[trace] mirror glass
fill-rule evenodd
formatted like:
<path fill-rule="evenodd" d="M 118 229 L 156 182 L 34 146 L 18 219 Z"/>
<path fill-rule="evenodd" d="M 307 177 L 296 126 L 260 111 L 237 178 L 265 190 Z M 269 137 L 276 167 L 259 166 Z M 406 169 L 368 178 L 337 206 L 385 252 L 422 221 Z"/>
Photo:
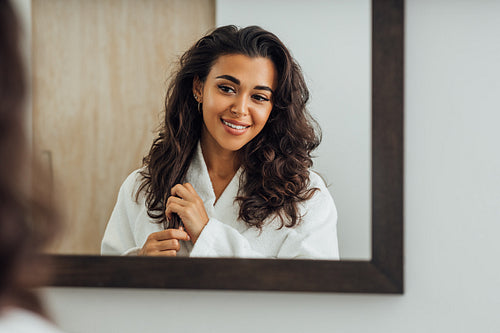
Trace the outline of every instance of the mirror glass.
<path fill-rule="evenodd" d="M 371 187 L 371 1 L 367 0 L 348 1 L 344 0 L 293 1 L 279 0 L 269 1 L 261 0 L 249 2 L 245 1 L 218 0 L 216 10 L 216 25 L 236 24 L 241 26 L 258 25 L 276 34 L 291 51 L 303 69 L 311 94 L 309 109 L 320 124 L 323 132 L 323 141 L 317 151 L 314 167 L 326 180 L 338 210 L 338 226 L 339 248 L 341 259 L 371 259 Z"/>
<path fill-rule="evenodd" d="M 49 252 L 61 254 L 98 254 L 102 236 L 122 182 L 131 171 L 138 168 L 152 141 L 161 118 L 165 89 L 176 58 L 210 28 L 226 24 L 259 25 L 275 33 L 289 48 L 302 67 L 311 93 L 309 108 L 322 127 L 323 141 L 316 153 L 314 168 L 325 178 L 337 206 L 339 243 L 341 259 L 370 259 L 370 132 L 371 124 L 370 113 L 370 58 L 370 0 L 346 1 L 255 1 L 251 2 L 226 0 L 210 1 L 99 1 L 33 0 L 31 13 L 32 35 L 33 133 L 33 144 L 44 164 L 52 171 L 54 191 L 62 198 L 60 204 L 68 222 L 63 237 Z"/>

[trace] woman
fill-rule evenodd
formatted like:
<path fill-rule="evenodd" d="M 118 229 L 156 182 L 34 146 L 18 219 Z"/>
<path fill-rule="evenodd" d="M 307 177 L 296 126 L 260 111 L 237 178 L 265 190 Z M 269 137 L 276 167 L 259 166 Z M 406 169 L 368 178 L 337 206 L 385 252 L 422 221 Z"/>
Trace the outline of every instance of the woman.
<path fill-rule="evenodd" d="M 60 332 L 53 324 L 48 321 L 38 298 L 32 289 L 42 285 L 47 277 L 46 262 L 40 255 L 41 251 L 52 238 L 57 227 L 57 217 L 46 200 L 48 196 L 42 191 L 48 188 L 41 183 L 44 178 L 33 175 L 34 169 L 30 169 L 30 160 L 27 154 L 25 134 L 24 99 L 26 90 L 23 66 L 19 48 L 19 26 L 12 7 L 8 1 L 0 0 L 0 177 L 0 332 Z M 37 179 L 36 184 L 30 182 L 29 179 Z"/>
<path fill-rule="evenodd" d="M 144 159 L 144 167 L 132 173 L 122 185 L 102 242 L 102 254 L 209 257 L 296 258 L 338 259 L 336 228 L 337 213 L 332 199 L 320 176 L 308 170 L 312 165 L 311 154 L 320 141 L 306 108 L 309 94 L 300 69 L 282 42 L 273 34 L 255 26 L 239 29 L 234 26 L 224 26 L 202 38 L 180 58 L 180 68 L 169 86 L 165 103 L 165 122 L 149 153 Z"/>

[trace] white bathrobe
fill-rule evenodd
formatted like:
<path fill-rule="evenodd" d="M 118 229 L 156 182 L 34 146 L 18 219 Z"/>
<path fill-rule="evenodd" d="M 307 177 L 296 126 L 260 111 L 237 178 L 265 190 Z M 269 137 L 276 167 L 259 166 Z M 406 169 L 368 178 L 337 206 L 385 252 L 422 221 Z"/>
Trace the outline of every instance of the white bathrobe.
<path fill-rule="evenodd" d="M 215 203 L 216 199 L 199 143 L 186 177 L 186 182 L 191 183 L 203 201 L 209 220 L 194 246 L 191 241 L 181 241 L 181 248 L 178 252 L 177 256 L 206 257 L 271 258 L 318 259 L 339 260 L 336 225 L 337 219 L 337 212 L 332 198 L 322 179 L 315 172 L 310 172 L 310 186 L 319 188 L 311 199 L 300 204 L 300 211 L 304 218 L 298 225 L 292 228 L 285 227 L 278 229 L 281 224 L 278 218 L 268 218 L 262 230 L 250 226 L 238 218 L 239 204 L 233 201 L 238 193 L 240 169 Z M 140 183 L 139 169 L 127 177 L 120 189 L 117 200 L 102 241 L 101 254 L 106 255 L 136 255 L 151 233 L 163 230 L 162 224 L 154 223 L 147 213 L 144 195 L 140 194 L 138 202 L 135 201 L 135 194 Z"/>
<path fill-rule="evenodd" d="M 0 332 L 3 333 L 63 333 L 63 331 L 59 330 L 55 325 L 39 315 L 33 312 L 21 308 L 9 307 L 10 308 L 1 309 L 0 316 Z"/>

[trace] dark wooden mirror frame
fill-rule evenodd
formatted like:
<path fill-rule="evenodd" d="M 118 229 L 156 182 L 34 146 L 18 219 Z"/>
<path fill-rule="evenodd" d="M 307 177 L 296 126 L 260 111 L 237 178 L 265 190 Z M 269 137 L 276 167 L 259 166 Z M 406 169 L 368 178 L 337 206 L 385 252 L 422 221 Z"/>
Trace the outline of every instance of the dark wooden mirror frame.
<path fill-rule="evenodd" d="M 404 38 L 404 0 L 372 0 L 372 259 L 368 261 L 275 260 L 259 259 L 171 258 L 113 257 L 57 255 L 51 257 L 54 271 L 52 286 L 192 289 L 309 291 L 324 292 L 386 293 L 403 294 L 403 286 L 403 60 Z"/>

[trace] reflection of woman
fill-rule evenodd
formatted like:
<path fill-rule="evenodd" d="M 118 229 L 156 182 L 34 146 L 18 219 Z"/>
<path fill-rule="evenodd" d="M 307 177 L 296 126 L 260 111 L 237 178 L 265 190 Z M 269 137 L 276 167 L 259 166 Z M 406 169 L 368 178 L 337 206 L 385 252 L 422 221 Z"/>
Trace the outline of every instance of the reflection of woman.
<path fill-rule="evenodd" d="M 305 106 L 309 94 L 300 70 L 287 49 L 276 36 L 258 27 L 237 28 L 233 26 L 224 26 L 202 38 L 181 57 L 179 70 L 171 83 L 167 93 L 165 123 L 146 158 L 142 169 L 134 172 L 126 179 L 120 190 L 117 202 L 107 227 L 102 244 L 102 254 L 132 254 L 176 256 L 300 258 L 338 259 L 336 228 L 336 210 L 332 199 L 321 178 L 309 170 L 312 164 L 310 155 L 320 142 Z"/>
<path fill-rule="evenodd" d="M 19 27 L 12 7 L 8 1 L 0 1 L 0 205 L 0 332 L 60 332 L 45 317 L 44 312 L 38 299 L 32 288 L 40 285 L 47 276 L 44 261 L 40 257 L 39 252 L 52 237 L 56 228 L 56 216 L 44 198 L 36 189 L 41 183 L 31 184 L 26 180 L 30 171 L 28 161 L 24 134 L 25 122 L 23 108 L 25 89 L 24 71 L 19 50 Z M 39 182 L 40 178 L 31 177 Z"/>

